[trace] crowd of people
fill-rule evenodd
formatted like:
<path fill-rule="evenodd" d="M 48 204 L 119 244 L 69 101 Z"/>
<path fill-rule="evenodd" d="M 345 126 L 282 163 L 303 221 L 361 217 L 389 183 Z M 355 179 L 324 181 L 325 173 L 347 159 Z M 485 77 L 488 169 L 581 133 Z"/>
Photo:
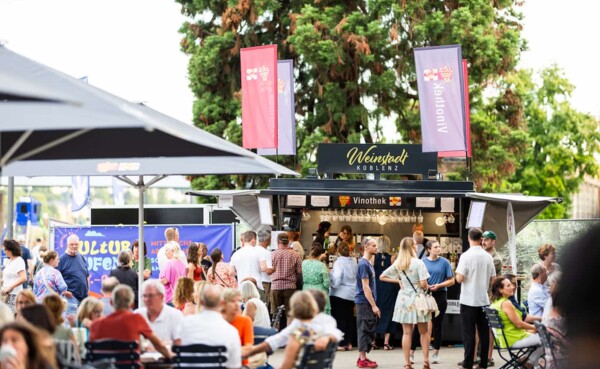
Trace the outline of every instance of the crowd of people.
<path fill-rule="evenodd" d="M 264 354 L 286 346 L 282 368 L 292 368 L 308 342 L 323 350 L 332 341 L 342 351 L 358 350 L 358 368 L 377 368 L 371 349 L 378 349 L 376 334 L 381 336 L 384 350 L 394 350 L 391 339 L 398 330 L 402 331 L 401 346 L 405 369 L 413 369 L 416 346 L 421 346 L 423 369 L 430 369 L 430 363 L 439 363 L 448 288 L 460 282 L 460 314 L 465 359 L 458 364 L 459 368 L 485 368 L 493 366 L 492 353 L 495 340 L 501 347 L 538 346 L 536 350 L 520 364 L 530 369 L 544 360 L 547 368 L 559 368 L 566 360 L 568 343 L 559 287 L 561 276 L 554 245 L 544 244 L 539 249 L 540 262 L 531 267 L 531 286 L 528 293 L 528 309 L 515 298 L 516 276 L 501 274 L 502 261 L 495 249 L 496 233 L 475 228 L 468 231 L 469 248 L 460 258 L 455 272 L 443 254 L 438 240 L 426 240 L 421 230 L 401 239 L 397 254 L 392 252 L 389 237 L 363 237 L 359 245 L 355 244 L 351 227 L 344 225 L 335 241 L 329 242 L 330 222 L 321 222 L 313 244 L 305 250 L 296 231 L 277 233 L 275 250 L 271 250 L 271 229 L 244 232 L 240 237 L 241 244 L 227 264 L 220 249 L 215 247 L 208 255 L 208 245 L 193 242 L 185 254 L 179 244 L 177 228 L 167 228 L 165 245 L 158 252 L 159 278 L 151 278 L 152 266 L 145 246 L 135 242 L 131 250 L 124 250 L 118 256 L 118 266 L 102 280 L 102 297 L 89 297 L 89 275 L 85 259 L 79 252 L 79 238 L 75 235 L 69 235 L 64 255 L 40 246 L 32 259 L 30 251 L 16 240 L 3 240 L 3 248 L 8 259 L 3 269 L 0 310 L 0 342 L 16 351 L 0 364 L 2 368 L 56 368 L 82 359 L 85 342 L 109 338 L 130 341 L 143 337 L 140 350 L 160 352 L 167 360 L 172 357 L 171 346 L 198 343 L 226 346 L 228 369 L 246 365 L 257 367 L 265 363 Z M 541 341 L 534 324 L 540 320 L 550 332 L 555 349 L 551 360 L 541 348 Z M 505 327 L 504 336 L 489 329 L 483 307 L 496 308 Z M 424 292 L 430 292 L 437 305 L 436 311 L 421 309 L 416 302 Z M 269 330 L 273 325 L 280 331 L 254 346 L 254 331 L 262 329 Z M 141 295 L 144 304 L 139 304 L 137 269 L 143 257 L 144 268 Z M 284 313 L 275 324 L 271 321 L 282 305 Z M 70 344 L 77 350 L 65 350 Z"/>

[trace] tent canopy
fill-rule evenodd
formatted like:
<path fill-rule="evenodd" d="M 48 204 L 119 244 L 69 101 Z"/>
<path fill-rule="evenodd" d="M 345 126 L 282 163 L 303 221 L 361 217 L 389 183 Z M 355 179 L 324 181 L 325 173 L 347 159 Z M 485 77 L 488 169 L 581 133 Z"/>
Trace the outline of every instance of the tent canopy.
<path fill-rule="evenodd" d="M 509 202 L 512 202 L 516 234 L 520 231 L 548 206 L 554 203 L 558 203 L 563 202 L 561 198 L 552 197 L 526 196 L 515 194 L 470 193 L 466 195 L 475 200 L 485 201 L 486 205 L 483 226 L 484 230 L 493 230 L 497 236 L 496 245 L 501 246 L 507 243 L 509 238 L 507 228 L 507 207 Z"/>

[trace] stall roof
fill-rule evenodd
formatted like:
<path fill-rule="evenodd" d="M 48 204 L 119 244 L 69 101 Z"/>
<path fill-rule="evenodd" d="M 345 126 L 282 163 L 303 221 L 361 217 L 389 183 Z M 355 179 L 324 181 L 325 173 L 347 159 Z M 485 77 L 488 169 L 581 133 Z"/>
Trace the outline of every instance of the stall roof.
<path fill-rule="evenodd" d="M 314 179 L 295 179 L 271 178 L 269 189 L 261 190 L 261 194 L 281 195 L 286 194 L 312 195 L 357 194 L 367 194 L 376 196 L 397 195 L 409 194 L 413 196 L 420 196 L 441 197 L 445 196 L 464 197 L 469 193 L 474 193 L 474 182 L 452 181 L 420 180 L 397 181 L 395 180 L 381 180 L 377 181 L 371 180 Z"/>
<path fill-rule="evenodd" d="M 466 196 L 472 199 L 486 201 L 486 206 L 483 226 L 484 230 L 491 230 L 495 232 L 497 236 L 496 245 L 501 246 L 508 242 L 507 219 L 507 207 L 509 202 L 512 203 L 516 233 L 520 231 L 548 206 L 554 203 L 561 203 L 563 198 L 553 197 L 527 196 L 516 194 L 470 193 Z"/>

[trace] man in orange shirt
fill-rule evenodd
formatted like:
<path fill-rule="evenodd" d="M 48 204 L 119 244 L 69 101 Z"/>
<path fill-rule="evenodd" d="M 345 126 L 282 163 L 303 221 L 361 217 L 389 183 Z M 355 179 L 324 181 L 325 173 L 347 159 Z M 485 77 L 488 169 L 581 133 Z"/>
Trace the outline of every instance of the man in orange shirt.
<path fill-rule="evenodd" d="M 104 339 L 110 339 L 126 341 L 139 341 L 141 335 L 150 341 L 156 349 L 159 352 L 166 358 L 170 359 L 173 355 L 162 343 L 162 342 L 152 330 L 143 316 L 134 313 L 130 310 L 134 302 L 134 293 L 130 286 L 124 285 L 119 285 L 114 290 L 111 297 L 111 303 L 115 311 L 106 317 L 93 321 L 90 328 L 90 341 L 94 341 Z"/>

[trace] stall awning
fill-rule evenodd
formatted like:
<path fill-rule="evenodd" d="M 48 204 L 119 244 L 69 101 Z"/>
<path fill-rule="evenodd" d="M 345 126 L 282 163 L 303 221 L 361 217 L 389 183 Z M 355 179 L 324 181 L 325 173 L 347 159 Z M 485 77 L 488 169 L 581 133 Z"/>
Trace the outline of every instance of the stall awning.
<path fill-rule="evenodd" d="M 232 202 L 230 208 L 240 219 L 254 229 L 258 229 L 261 226 L 260 215 L 258 204 L 256 197 L 260 194 L 261 190 L 204 190 L 202 191 L 190 191 L 186 192 L 187 195 L 217 197 L 232 197 Z"/>
<path fill-rule="evenodd" d="M 483 226 L 483 230 L 491 230 L 495 232 L 497 236 L 496 245 L 501 246 L 508 242 L 507 219 L 507 206 L 510 201 L 512 204 L 516 231 L 517 233 L 521 230 L 549 205 L 562 202 L 562 198 L 553 197 L 525 196 L 517 194 L 500 194 L 478 193 L 470 193 L 466 196 L 472 199 L 485 201 L 487 203 L 485 211 Z"/>

